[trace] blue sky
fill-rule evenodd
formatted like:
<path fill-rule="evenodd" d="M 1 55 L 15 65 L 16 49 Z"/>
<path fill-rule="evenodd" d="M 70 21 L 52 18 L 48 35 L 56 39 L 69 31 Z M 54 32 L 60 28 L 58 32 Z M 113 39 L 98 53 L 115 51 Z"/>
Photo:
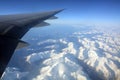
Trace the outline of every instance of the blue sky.
<path fill-rule="evenodd" d="M 13 14 L 20 13 L 37 12 L 50 10 L 59 9 L 65 8 L 65 10 L 61 13 L 57 15 L 61 18 L 56 21 L 56 22 L 64 24 L 80 24 L 91 25 L 108 26 L 118 26 L 119 28 L 120 22 L 120 1 L 118 0 L 1 0 L 0 3 L 0 14 Z"/>

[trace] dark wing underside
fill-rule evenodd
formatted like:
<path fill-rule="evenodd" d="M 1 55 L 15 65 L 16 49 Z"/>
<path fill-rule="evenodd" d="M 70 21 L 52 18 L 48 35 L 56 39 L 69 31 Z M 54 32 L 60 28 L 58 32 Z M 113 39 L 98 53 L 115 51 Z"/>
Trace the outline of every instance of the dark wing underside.
<path fill-rule="evenodd" d="M 25 14 L 9 15 L 1 15 L 0 18 L 0 77 L 1 77 L 3 73 L 13 54 L 15 49 L 17 48 L 15 47 L 19 48 L 29 45 L 25 42 L 20 40 L 25 34 L 25 33 L 29 31 L 29 29 L 30 29 L 35 26 L 42 26 L 49 25 L 49 24 L 44 22 L 45 20 L 50 19 L 54 19 L 58 18 L 54 16 L 56 14 L 60 12 L 61 11 L 63 10 L 54 10 L 56 11 L 52 11 L 40 13 Z"/>

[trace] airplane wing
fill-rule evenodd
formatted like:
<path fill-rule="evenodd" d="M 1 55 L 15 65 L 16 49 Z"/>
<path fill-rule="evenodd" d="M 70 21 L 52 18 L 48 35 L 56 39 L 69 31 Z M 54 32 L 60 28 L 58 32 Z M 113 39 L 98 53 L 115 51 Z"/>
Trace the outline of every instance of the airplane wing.
<path fill-rule="evenodd" d="M 0 77 L 1 77 L 4 71 L 7 66 L 8 62 L 9 64 L 10 58 L 11 58 L 13 54 L 15 49 L 17 48 L 21 48 L 28 45 L 28 43 L 21 40 L 21 39 L 25 34 L 25 33 L 29 31 L 29 29 L 33 28 L 34 27 L 39 27 L 37 26 L 41 27 L 44 26 L 49 25 L 48 23 L 44 22 L 45 20 L 50 19 L 54 19 L 58 18 L 54 16 L 56 14 L 62 11 L 63 10 L 53 10 L 55 11 L 51 11 L 39 13 L 23 14 L 6 15 L 0 15 Z"/>

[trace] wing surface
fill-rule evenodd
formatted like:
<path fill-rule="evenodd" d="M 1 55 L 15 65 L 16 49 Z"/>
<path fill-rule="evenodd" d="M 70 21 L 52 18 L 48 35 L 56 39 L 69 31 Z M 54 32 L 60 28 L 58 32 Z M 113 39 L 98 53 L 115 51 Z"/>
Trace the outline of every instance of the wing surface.
<path fill-rule="evenodd" d="M 56 14 L 62 11 L 63 10 L 53 10 L 55 11 L 51 11 L 39 13 L 21 14 L 7 15 L 0 15 L 0 77 L 1 77 L 3 73 L 13 54 L 15 49 L 18 48 L 20 48 L 28 45 L 29 44 L 25 42 L 20 40 L 25 34 L 27 32 L 33 27 L 35 26 L 39 26 L 41 27 L 46 25 L 50 25 L 48 23 L 44 22 L 45 20 L 50 19 L 54 19 L 58 18 L 54 16 Z"/>

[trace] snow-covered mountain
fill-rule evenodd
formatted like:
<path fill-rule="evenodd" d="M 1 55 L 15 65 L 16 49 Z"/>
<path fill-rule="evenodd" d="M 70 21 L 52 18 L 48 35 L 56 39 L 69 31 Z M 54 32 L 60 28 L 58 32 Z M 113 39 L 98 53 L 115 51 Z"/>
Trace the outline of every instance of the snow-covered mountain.
<path fill-rule="evenodd" d="M 76 31 L 72 31 L 68 34 L 64 36 L 62 33 L 62 37 L 58 38 L 54 38 L 50 37 L 47 39 L 39 41 L 38 39 L 32 39 L 38 41 L 33 45 L 38 46 L 34 48 L 30 47 L 25 51 L 30 53 L 24 58 L 27 65 L 29 65 L 28 69 L 26 72 L 19 72 L 16 69 L 17 73 L 13 71 L 11 73 L 10 69 L 12 68 L 8 68 L 5 73 L 4 79 L 7 80 L 9 80 L 5 78 L 9 78 L 9 74 L 15 74 L 14 77 L 17 77 L 17 75 L 19 73 L 24 75 L 25 74 L 25 76 L 20 76 L 23 77 L 19 80 L 119 80 L 120 78 L 120 33 L 116 32 L 106 31 L 95 28 L 92 27 L 92 29 L 84 30 L 83 27 L 79 27 L 79 29 L 83 28 L 82 29 L 81 31 L 77 30 Z M 59 30 L 58 30 L 52 34 L 55 36 L 58 36 L 58 34 L 54 34 L 55 33 L 59 33 Z M 11 80 L 15 80 L 17 79 L 13 79 Z M 37 51 L 35 52 L 32 51 Z"/>

